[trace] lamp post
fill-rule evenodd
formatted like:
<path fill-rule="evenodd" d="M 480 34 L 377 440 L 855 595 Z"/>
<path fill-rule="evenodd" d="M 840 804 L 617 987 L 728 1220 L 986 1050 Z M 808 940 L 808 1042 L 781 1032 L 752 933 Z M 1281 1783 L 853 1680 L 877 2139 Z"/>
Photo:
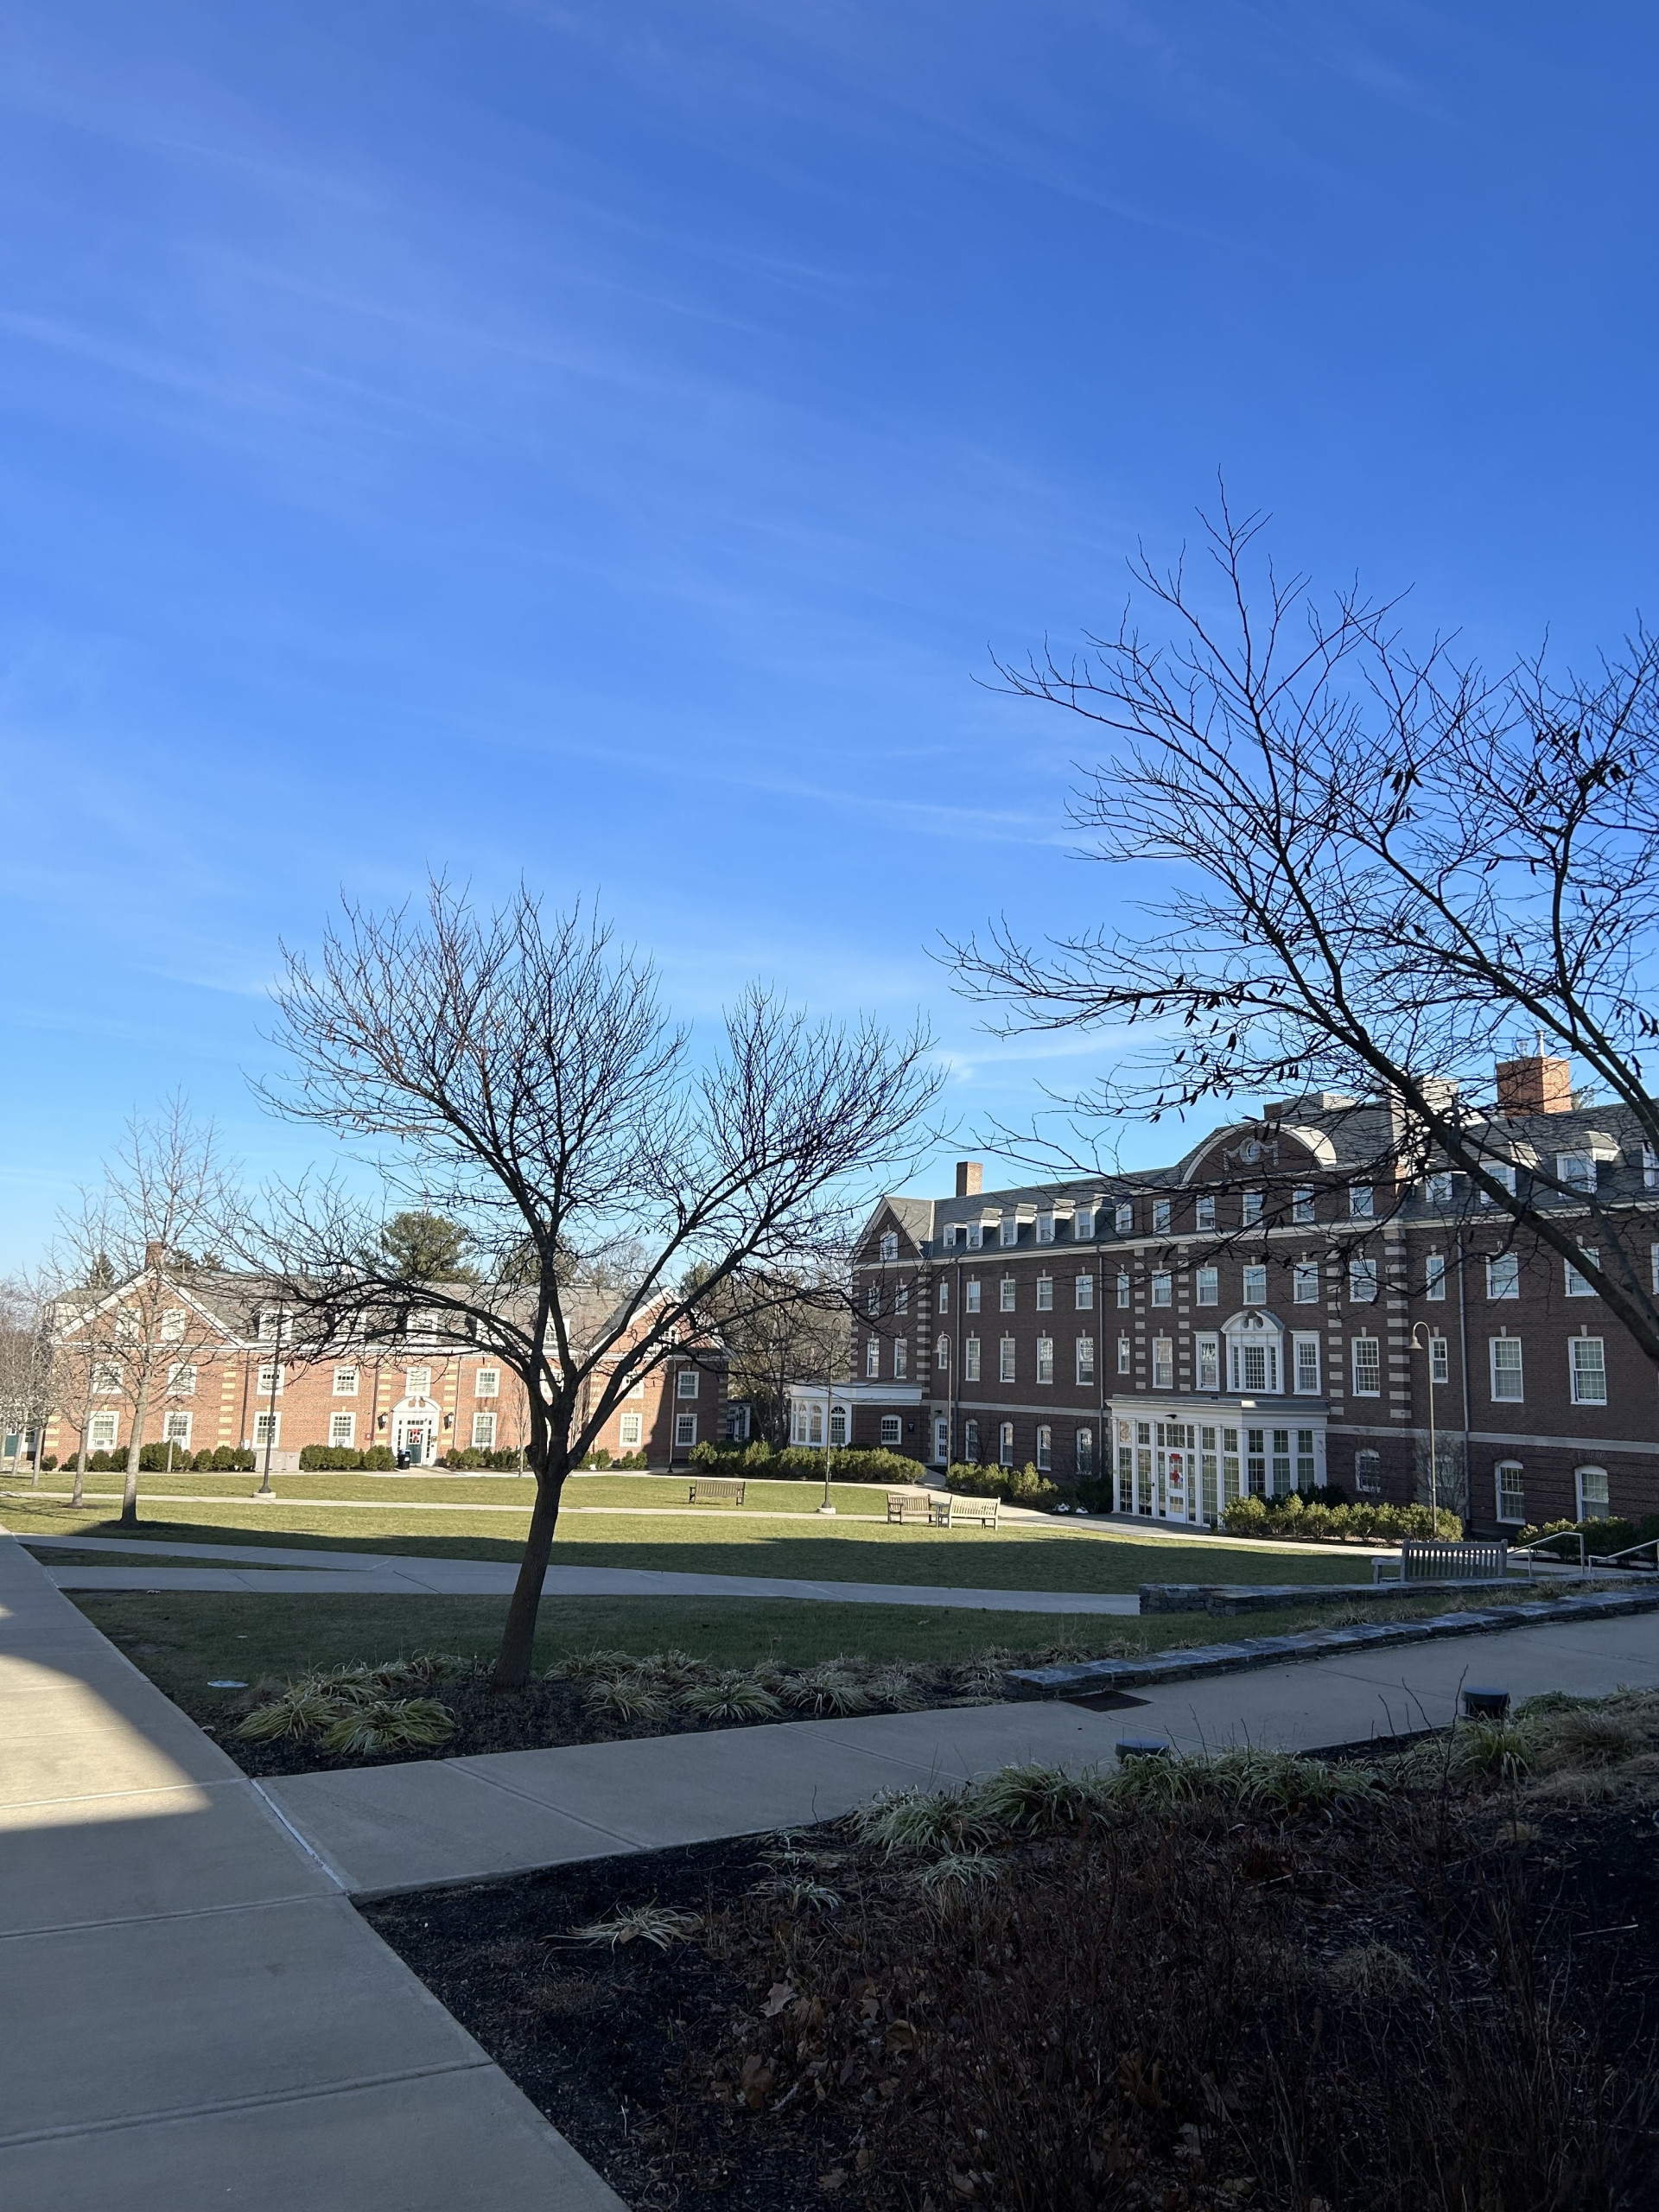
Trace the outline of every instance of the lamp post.
<path fill-rule="evenodd" d="M 1436 1341 L 1431 1325 L 1424 1320 L 1414 1324 L 1411 1338 L 1413 1348 L 1425 1350 L 1427 1363 L 1427 1396 L 1431 1497 L 1432 1533 L 1438 1537 L 1438 1470 L 1434 1393 L 1437 1383 L 1434 1348 Z M 1422 1345 L 1419 1346 L 1418 1333 L 1424 1332 Z"/>
<path fill-rule="evenodd" d="M 268 1402 L 267 1424 L 262 1484 L 254 1496 L 264 1497 L 275 1497 L 270 1479 L 272 1453 L 276 1418 L 276 1401 L 281 1375 L 282 1349 L 284 1314 L 280 1304 L 276 1312 L 276 1336 L 271 1368 L 271 1379 Z"/>
<path fill-rule="evenodd" d="M 836 1509 L 831 1501 L 831 1462 L 833 1448 L 833 1414 L 834 1363 L 831 1358 L 826 1365 L 826 1393 L 824 1438 L 824 1476 L 823 1500 L 817 1510 L 819 1515 L 835 1516 Z"/>

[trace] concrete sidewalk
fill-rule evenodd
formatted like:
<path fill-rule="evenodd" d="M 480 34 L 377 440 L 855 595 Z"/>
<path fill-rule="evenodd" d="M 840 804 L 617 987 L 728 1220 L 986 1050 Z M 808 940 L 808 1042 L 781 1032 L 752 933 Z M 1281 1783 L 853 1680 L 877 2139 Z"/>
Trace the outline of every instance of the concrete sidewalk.
<path fill-rule="evenodd" d="M 513 1588 L 517 1569 L 510 1563 L 293 1548 L 242 1546 L 65 1536 L 60 1548 L 131 1556 L 135 1550 L 154 1548 L 160 1558 L 215 1562 L 211 1567 L 52 1566 L 53 1541 L 30 1537 L 29 1544 L 41 1552 L 46 1573 L 59 1589 L 78 1591 L 346 1592 L 390 1594 L 506 1594 Z M 1139 1599 L 1134 1592 L 1091 1593 L 990 1590 L 672 1573 L 666 1571 L 555 1567 L 547 1570 L 543 1586 L 546 1596 L 764 1598 L 1060 1615 L 1135 1615 Z"/>
<path fill-rule="evenodd" d="M 0 1536 L 0 1725 L 7 1751 L 0 1787 L 0 2202 L 22 2212 L 626 2212 L 614 2196 L 354 1912 L 336 1879 L 282 1822 L 259 1790 L 61 1597 L 16 1541 Z"/>
<path fill-rule="evenodd" d="M 806 1723 L 298 1776 L 266 1783 L 267 1795 L 350 1891 L 373 1892 L 495 1876 L 542 1866 L 800 1825 L 842 1814 L 885 1787 L 950 1784 L 1022 1759 L 1071 1767 L 1112 1763 L 1123 1734 L 1159 1736 L 1187 1751 L 1243 1742 L 1302 1751 L 1450 1723 L 1464 1681 L 1500 1684 L 1519 1698 L 1557 1687 L 1593 1695 L 1628 1684 L 1659 1688 L 1659 1615 L 1592 1625 L 1538 1629 L 1380 1656 L 1305 1663 L 1172 1686 L 1132 1706 L 1103 1713 L 1063 1702 L 1008 1705 Z"/>

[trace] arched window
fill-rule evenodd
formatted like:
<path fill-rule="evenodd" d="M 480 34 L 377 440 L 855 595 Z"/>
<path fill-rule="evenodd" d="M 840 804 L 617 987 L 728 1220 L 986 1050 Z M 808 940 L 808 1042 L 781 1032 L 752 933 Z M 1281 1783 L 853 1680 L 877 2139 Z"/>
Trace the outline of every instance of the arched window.
<path fill-rule="evenodd" d="M 1280 1395 L 1283 1386 L 1282 1326 L 1271 1314 L 1254 1309 L 1233 1316 L 1223 1326 L 1228 1346 L 1228 1387 L 1231 1392 L 1255 1395 Z"/>
<path fill-rule="evenodd" d="M 1075 1439 L 1075 1465 L 1077 1476 L 1084 1480 L 1092 1478 L 1094 1471 L 1094 1435 L 1091 1428 L 1084 1427 L 1077 1430 Z"/>
<path fill-rule="evenodd" d="M 976 1419 L 965 1420 L 963 1432 L 963 1457 L 965 1464 L 975 1465 L 979 1464 L 980 1450 L 979 1425 Z"/>
<path fill-rule="evenodd" d="M 1037 1429 L 1036 1439 L 1035 1464 L 1039 1471 L 1046 1472 L 1050 1471 L 1052 1460 L 1052 1427 L 1046 1424 L 1039 1424 Z"/>
<path fill-rule="evenodd" d="M 1578 1509 L 1578 1517 L 1581 1520 L 1605 1519 L 1611 1517 L 1609 1481 L 1606 1471 L 1599 1466 L 1581 1466 L 1575 1471 Z"/>
<path fill-rule="evenodd" d="M 1004 1467 L 1010 1467 L 1014 1465 L 1014 1433 L 1013 1421 L 1004 1421 L 1000 1425 L 999 1438 L 999 1464 Z"/>

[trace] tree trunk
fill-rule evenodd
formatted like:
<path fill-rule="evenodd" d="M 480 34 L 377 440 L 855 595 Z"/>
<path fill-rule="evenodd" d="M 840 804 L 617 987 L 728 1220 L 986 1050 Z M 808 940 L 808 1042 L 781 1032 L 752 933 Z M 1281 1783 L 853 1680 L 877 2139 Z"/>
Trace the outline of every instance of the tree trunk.
<path fill-rule="evenodd" d="M 549 1465 L 537 1471 L 535 1504 L 501 1644 L 492 1677 L 493 1688 L 512 1689 L 524 1686 L 530 1679 L 537 1619 L 559 1509 L 565 1469 Z"/>
<path fill-rule="evenodd" d="M 143 1431 L 147 1417 L 149 1390 L 147 1376 L 141 1383 L 135 1407 L 135 1416 L 128 1451 L 120 1524 L 124 1527 L 136 1527 L 137 1523 L 137 1491 L 140 1457 L 143 1443 Z"/>

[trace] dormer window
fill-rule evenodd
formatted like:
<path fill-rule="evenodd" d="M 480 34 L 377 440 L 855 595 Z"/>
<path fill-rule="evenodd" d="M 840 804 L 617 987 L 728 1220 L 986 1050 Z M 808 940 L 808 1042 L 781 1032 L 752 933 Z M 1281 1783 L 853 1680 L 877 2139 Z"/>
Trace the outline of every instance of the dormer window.
<path fill-rule="evenodd" d="M 1155 1235 L 1168 1235 L 1171 1227 L 1172 1210 L 1171 1202 L 1167 1199 L 1159 1199 L 1154 1201 L 1153 1212 L 1153 1230 Z"/>
<path fill-rule="evenodd" d="M 1355 1220 L 1370 1220 L 1374 1218 L 1374 1194 L 1372 1185 L 1351 1185 L 1349 1191 L 1349 1218 Z"/>
<path fill-rule="evenodd" d="M 1516 1171 L 1513 1164 L 1489 1161 L 1484 1163 L 1486 1173 L 1512 1197 L 1516 1194 Z M 1481 1192 L 1481 1205 L 1491 1207 L 1495 1202 L 1488 1192 L 1483 1189 Z"/>
<path fill-rule="evenodd" d="M 1428 1175 L 1426 1180 L 1427 1197 L 1430 1204 L 1441 1206 L 1452 1205 L 1453 1197 L 1452 1174 L 1448 1171 L 1440 1171 Z"/>
<path fill-rule="evenodd" d="M 1213 1195 L 1200 1196 L 1196 1201 L 1195 1226 L 1200 1231 L 1213 1231 L 1216 1226 L 1216 1200 Z"/>
<path fill-rule="evenodd" d="M 954 1249 L 957 1243 L 957 1224 L 948 1223 L 944 1227 L 943 1236 L 943 1244 L 947 1249 Z"/>
<path fill-rule="evenodd" d="M 1019 1226 L 1018 1215 L 1006 1215 L 1001 1217 L 1000 1227 L 1000 1243 L 1005 1247 L 1014 1246 L 1017 1243 Z"/>
<path fill-rule="evenodd" d="M 1073 1236 L 1077 1241 L 1092 1240 L 1095 1234 L 1095 1213 L 1092 1207 L 1079 1207 L 1075 1213 Z"/>
<path fill-rule="evenodd" d="M 983 1233 L 983 1224 L 979 1222 L 970 1222 L 966 1228 L 966 1243 L 968 1249 L 976 1250 L 982 1249 Z"/>
<path fill-rule="evenodd" d="M 1052 1244 L 1055 1235 L 1055 1217 L 1052 1211 L 1039 1212 L 1036 1217 L 1035 1227 L 1035 1241 L 1039 1244 Z"/>
<path fill-rule="evenodd" d="M 879 1258 L 883 1262 L 896 1261 L 899 1255 L 899 1244 L 896 1232 L 888 1231 L 882 1234 L 879 1243 Z"/>
<path fill-rule="evenodd" d="M 1121 1236 L 1133 1235 L 1134 1224 L 1134 1209 L 1132 1201 L 1125 1201 L 1117 1203 L 1115 1209 L 1115 1232 Z"/>
<path fill-rule="evenodd" d="M 1568 1189 L 1587 1194 L 1593 1194 L 1597 1187 L 1596 1163 L 1592 1154 L 1586 1153 L 1557 1154 L 1555 1160 L 1556 1179 Z"/>

